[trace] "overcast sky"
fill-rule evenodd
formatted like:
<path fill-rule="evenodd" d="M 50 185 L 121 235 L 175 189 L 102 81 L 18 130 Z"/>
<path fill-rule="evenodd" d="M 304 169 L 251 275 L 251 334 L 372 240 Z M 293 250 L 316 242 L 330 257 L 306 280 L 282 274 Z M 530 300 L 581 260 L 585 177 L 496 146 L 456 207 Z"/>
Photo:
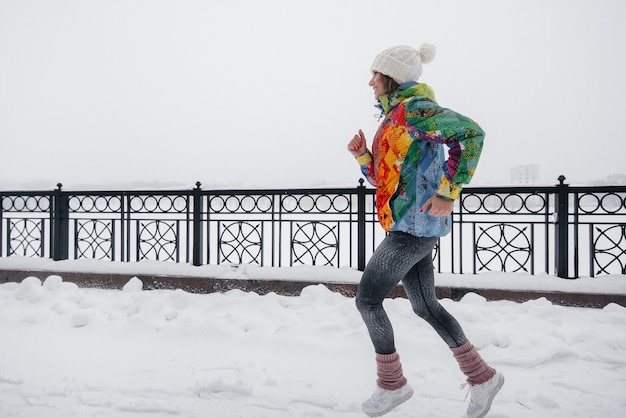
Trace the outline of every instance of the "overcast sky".
<path fill-rule="evenodd" d="M 538 163 L 542 181 L 553 185 L 561 173 L 572 183 L 596 180 L 614 174 L 626 174 L 624 129 L 626 86 L 626 1 L 616 0 L 486 0 L 386 1 L 350 0 L 281 1 L 231 0 L 227 2 L 196 0 L 0 0 L 0 188 L 52 188 L 60 181 L 68 189 L 101 186 L 191 187 L 200 180 L 204 188 L 233 187 L 353 186 L 360 177 L 358 167 L 346 149 L 347 140 L 361 127 L 370 141 L 377 127 L 369 69 L 377 52 L 397 44 L 435 43 L 439 51 L 433 63 L 426 65 L 420 80 L 433 86 L 439 103 L 475 119 L 487 132 L 484 150 L 473 185 L 509 185 L 512 166 Z"/>

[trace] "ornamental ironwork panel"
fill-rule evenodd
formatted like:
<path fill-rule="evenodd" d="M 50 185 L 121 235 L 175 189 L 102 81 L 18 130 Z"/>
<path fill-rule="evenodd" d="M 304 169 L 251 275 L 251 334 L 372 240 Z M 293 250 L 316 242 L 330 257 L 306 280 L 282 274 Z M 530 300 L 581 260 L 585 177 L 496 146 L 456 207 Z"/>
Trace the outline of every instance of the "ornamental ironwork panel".
<path fill-rule="evenodd" d="M 479 231 L 475 243 L 475 248 L 476 258 L 478 262 L 478 272 L 482 271 L 525 272 L 530 273 L 530 266 L 532 251 L 530 226 L 523 226 L 504 224 L 499 224 L 485 227 L 478 226 Z"/>
<path fill-rule="evenodd" d="M 536 188 L 522 187 L 497 188 L 466 188 L 455 206 L 452 217 L 453 221 L 451 235 L 441 238 L 439 256 L 444 262 L 439 271 L 446 271 L 446 266 L 452 273 L 476 273 L 488 271 L 520 272 L 534 274 L 538 271 L 548 272 L 555 268 L 552 249 L 555 244 L 554 188 Z"/>
<path fill-rule="evenodd" d="M 549 192 L 541 193 L 534 190 L 525 191 L 512 189 L 508 192 L 502 191 L 502 189 L 474 189 L 468 188 L 463 190 L 460 211 L 467 214 L 475 214 L 494 215 L 492 214 L 506 215 L 513 214 L 518 215 L 522 214 L 529 215 L 544 215 L 549 209 L 550 199 Z"/>
<path fill-rule="evenodd" d="M 113 261 L 135 261 L 146 260 L 179 262 L 189 260 L 191 215 L 188 192 L 113 192 L 68 193 L 68 206 L 69 216 L 74 221 L 70 226 L 71 234 L 74 238 L 74 258 L 82 258 L 106 259 Z"/>
<path fill-rule="evenodd" d="M 75 259 L 93 259 L 115 261 L 127 261 L 120 252 L 123 247 L 124 240 L 121 234 L 123 230 L 123 220 L 125 219 L 124 194 L 117 192 L 109 193 L 74 193 L 68 194 L 67 204 L 68 208 L 68 216 L 72 221 L 69 226 L 70 233 L 73 238 L 73 255 Z"/>
<path fill-rule="evenodd" d="M 219 239 L 219 243 L 220 263 L 245 264 L 243 263 L 262 265 L 263 238 L 264 234 L 263 227 L 263 223 L 259 222 L 239 221 L 234 222 L 220 222 L 218 231 Z"/>
<path fill-rule="evenodd" d="M 158 220 L 148 221 L 143 221 L 137 220 L 137 261 L 145 260 L 166 261 L 170 261 L 179 262 L 179 222 L 171 222 Z"/>
<path fill-rule="evenodd" d="M 264 266 L 283 266 L 297 264 L 314 264 L 339 266 L 357 266 L 359 259 L 359 245 L 364 254 L 373 252 L 376 245 L 384 235 L 384 231 L 377 229 L 378 224 L 374 214 L 373 192 L 362 187 L 362 196 L 358 197 L 355 189 L 342 189 L 244 190 L 204 191 L 200 194 L 205 201 L 200 206 L 204 209 L 201 217 L 206 245 L 202 263 L 249 263 Z M 326 241 L 333 235 L 333 242 Z M 359 214 L 359 204 L 363 206 Z M 358 235 L 362 237 L 360 245 Z M 323 230 L 328 225 L 329 231 Z"/>
<path fill-rule="evenodd" d="M 0 256 L 18 256 L 45 257 L 50 255 L 50 245 L 46 238 L 52 236 L 51 225 L 51 196 L 38 192 L 28 192 L 14 193 L 0 193 Z"/>
<path fill-rule="evenodd" d="M 596 191 L 591 190 L 586 192 L 584 188 L 574 189 L 576 198 L 575 206 L 579 215 L 613 215 L 626 214 L 626 193 L 622 192 Z M 582 190 L 577 193 L 576 190 Z"/>
<path fill-rule="evenodd" d="M 15 220 L 7 219 L 8 241 L 8 255 L 27 256 L 37 256 L 42 257 L 44 253 L 44 228 L 42 220 L 34 219 L 25 219 Z"/>
<path fill-rule="evenodd" d="M 12 193 L 6 194 L 2 194 L 2 203 L 1 208 L 3 213 L 48 213 L 51 208 L 51 196 L 43 194 L 29 194 L 26 192 L 22 192 L 25 194 L 16 194 Z"/>
<path fill-rule="evenodd" d="M 84 258 L 102 260 L 113 260 L 115 228 L 113 220 L 105 220 L 92 219 L 88 220 L 75 220 L 74 226 L 75 234 L 74 238 L 75 246 L 74 250 L 76 259 Z"/>
<path fill-rule="evenodd" d="M 314 221 L 303 223 L 296 222 L 292 223 L 292 239 L 291 243 L 292 259 L 292 264 L 320 265 L 329 266 L 336 266 L 339 255 L 339 224 L 331 225 L 321 222 Z"/>
<path fill-rule="evenodd" d="M 613 274 L 617 273 L 626 274 L 626 225 L 616 225 L 603 227 L 595 226 L 593 232 L 593 260 L 594 274 Z"/>
<path fill-rule="evenodd" d="M 626 191 L 621 187 L 570 187 L 571 197 L 570 201 L 569 220 L 571 232 L 569 251 L 572 255 L 570 263 L 575 277 L 582 275 L 588 275 L 592 277 L 602 274 L 626 274 L 625 268 L 626 262 L 626 238 L 624 234 L 624 229 L 626 214 Z"/>

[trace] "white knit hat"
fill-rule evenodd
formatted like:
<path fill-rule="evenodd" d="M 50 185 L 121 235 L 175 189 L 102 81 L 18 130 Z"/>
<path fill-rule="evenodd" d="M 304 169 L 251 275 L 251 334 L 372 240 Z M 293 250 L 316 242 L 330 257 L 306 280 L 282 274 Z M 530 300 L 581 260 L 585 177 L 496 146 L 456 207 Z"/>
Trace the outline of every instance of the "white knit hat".
<path fill-rule="evenodd" d="M 435 45 L 424 43 L 417 49 L 404 45 L 397 46 L 389 48 L 377 55 L 371 67 L 371 72 L 379 72 L 391 78 L 400 85 L 410 81 L 417 81 L 422 73 L 422 64 L 430 63 L 434 58 L 436 51 Z"/>

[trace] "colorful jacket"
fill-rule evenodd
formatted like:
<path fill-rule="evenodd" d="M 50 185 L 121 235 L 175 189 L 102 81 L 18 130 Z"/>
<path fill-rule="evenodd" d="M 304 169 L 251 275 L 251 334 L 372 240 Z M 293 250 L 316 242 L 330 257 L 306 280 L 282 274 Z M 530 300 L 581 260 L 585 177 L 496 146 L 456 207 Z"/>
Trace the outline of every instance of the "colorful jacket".
<path fill-rule="evenodd" d="M 437 217 L 419 211 L 424 203 L 435 194 L 448 199 L 458 199 L 463 184 L 468 184 L 475 171 L 483 145 L 484 132 L 474 121 L 453 111 L 439 106 L 436 101 L 431 87 L 422 83 L 407 83 L 392 93 L 378 98 L 385 115 L 373 139 L 372 150 L 357 158 L 363 173 L 371 184 L 376 187 L 376 203 L 379 222 L 386 231 L 402 231 L 417 236 L 445 236 L 450 230 L 451 216 Z M 444 146 L 449 147 L 446 160 L 444 152 Z"/>

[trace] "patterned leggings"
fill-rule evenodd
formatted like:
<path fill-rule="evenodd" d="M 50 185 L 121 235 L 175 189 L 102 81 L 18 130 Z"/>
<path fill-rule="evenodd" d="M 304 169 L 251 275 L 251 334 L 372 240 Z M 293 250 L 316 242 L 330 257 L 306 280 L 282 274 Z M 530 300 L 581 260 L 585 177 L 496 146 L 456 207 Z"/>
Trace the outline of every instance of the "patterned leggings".
<path fill-rule="evenodd" d="M 418 237 L 402 232 L 391 232 L 376 249 L 364 272 L 357 291 L 356 305 L 366 325 L 377 354 L 391 354 L 396 352 L 392 325 L 383 307 L 383 300 L 401 280 L 415 313 L 431 325 L 451 349 L 466 344 L 467 339 L 461 327 L 454 317 L 441 306 L 436 297 L 434 279 L 434 269 L 432 261 L 432 251 L 437 241 L 437 237 Z"/>

